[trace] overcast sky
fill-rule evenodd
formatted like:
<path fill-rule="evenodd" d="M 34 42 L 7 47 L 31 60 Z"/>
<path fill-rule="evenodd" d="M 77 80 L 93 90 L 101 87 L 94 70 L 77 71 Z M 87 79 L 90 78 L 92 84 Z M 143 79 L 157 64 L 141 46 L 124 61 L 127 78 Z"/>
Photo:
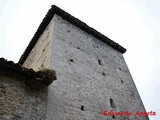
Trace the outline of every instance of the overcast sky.
<path fill-rule="evenodd" d="M 103 34 L 110 38 L 114 41 L 118 43 L 127 49 L 127 52 L 123 55 L 126 61 L 136 85 L 143 102 L 147 111 L 155 111 L 158 115 L 155 117 L 151 117 L 152 120 L 160 120 L 160 94 L 159 96 L 160 88 L 160 54 L 159 56 L 160 50 L 159 46 L 160 44 L 160 6 L 160 0 L 78 0 L 24 0 L 0 0 L 0 56 L 12 61 L 17 62 L 32 38 L 38 27 L 51 5 L 55 4 L 69 13 L 83 21 Z"/>

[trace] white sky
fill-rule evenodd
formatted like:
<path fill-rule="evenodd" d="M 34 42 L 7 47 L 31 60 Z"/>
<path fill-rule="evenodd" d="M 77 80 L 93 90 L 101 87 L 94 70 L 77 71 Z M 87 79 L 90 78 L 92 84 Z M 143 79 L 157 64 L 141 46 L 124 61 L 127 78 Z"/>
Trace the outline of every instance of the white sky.
<path fill-rule="evenodd" d="M 151 117 L 151 120 L 160 120 L 160 104 L 159 106 L 160 97 L 157 92 L 160 91 L 160 77 L 159 73 L 160 65 L 160 49 L 158 45 L 160 45 L 160 33 L 159 35 L 160 27 L 160 1 L 158 0 L 78 0 L 80 1 L 72 0 L 8 0 L 0 0 L 0 57 L 3 57 L 9 60 L 12 60 L 17 63 L 20 57 L 26 48 L 37 29 L 42 20 L 52 4 L 55 4 L 69 13 L 83 21 L 103 34 L 107 36 L 127 49 L 127 51 L 124 55 L 126 61 L 136 85 L 143 102 L 147 111 L 156 111 L 158 115 L 155 117 Z"/>

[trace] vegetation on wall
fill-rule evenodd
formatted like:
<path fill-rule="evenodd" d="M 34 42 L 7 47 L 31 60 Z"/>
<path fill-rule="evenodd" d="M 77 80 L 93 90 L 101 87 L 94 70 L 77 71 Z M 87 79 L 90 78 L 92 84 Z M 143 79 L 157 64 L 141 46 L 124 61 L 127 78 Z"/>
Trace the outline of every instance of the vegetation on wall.
<path fill-rule="evenodd" d="M 3 58 L 0 58 L 0 74 L 1 76 L 14 77 L 22 79 L 26 79 L 24 80 L 31 82 L 29 81 L 39 82 L 41 85 L 41 83 L 45 85 L 49 85 L 50 84 L 55 80 L 57 79 L 56 74 L 57 73 L 53 70 L 49 70 L 51 69 L 43 68 L 42 70 L 35 72 L 37 71 L 34 71 L 31 67 L 30 69 L 22 67 L 20 64 L 16 63 L 15 63 L 12 61 L 8 61 Z"/>

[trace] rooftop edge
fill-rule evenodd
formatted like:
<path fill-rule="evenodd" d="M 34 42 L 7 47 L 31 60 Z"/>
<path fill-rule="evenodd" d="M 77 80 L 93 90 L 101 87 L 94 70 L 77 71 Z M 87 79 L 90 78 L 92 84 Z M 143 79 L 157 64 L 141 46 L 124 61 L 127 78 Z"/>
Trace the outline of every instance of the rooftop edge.
<path fill-rule="evenodd" d="M 68 13 L 61 9 L 55 5 L 52 5 L 51 7 L 42 21 L 33 37 L 26 49 L 19 60 L 19 62 L 18 63 L 22 65 L 31 51 L 32 49 L 35 45 L 41 35 L 50 22 L 54 15 L 56 14 L 62 17 L 62 19 L 65 19 L 66 20 L 77 27 L 83 30 L 89 34 L 100 40 L 113 48 L 123 54 L 124 53 L 126 52 L 126 49 L 122 47 L 122 46 L 115 42 L 110 39 L 93 28 L 92 28 L 85 23 L 76 18 Z"/>
<path fill-rule="evenodd" d="M 33 80 L 44 85 L 48 85 L 52 83 L 54 79 L 55 80 L 57 79 L 55 71 L 46 69 L 38 71 L 37 72 L 32 69 L 28 69 L 23 67 L 18 63 L 14 63 L 13 61 L 8 61 L 3 58 L 0 58 L 0 75 L 2 75 L 2 74 L 7 76 L 11 76 L 12 75 L 8 73 L 17 73 L 23 76 L 28 80 L 32 79 Z"/>

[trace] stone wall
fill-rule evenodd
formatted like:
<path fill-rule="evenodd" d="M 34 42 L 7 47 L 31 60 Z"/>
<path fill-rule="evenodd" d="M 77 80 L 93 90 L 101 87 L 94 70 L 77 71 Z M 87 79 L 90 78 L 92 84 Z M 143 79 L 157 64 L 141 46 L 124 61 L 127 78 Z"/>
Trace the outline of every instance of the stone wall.
<path fill-rule="evenodd" d="M 46 114 L 47 96 L 47 89 L 45 86 L 35 83 L 31 80 L 26 81 L 24 77 L 23 76 L 18 74 L 19 73 L 14 73 L 14 76 L 16 76 L 16 77 L 10 76 L 10 74 L 9 72 L 7 76 L 1 75 L 0 76 L 0 120 L 45 120 L 46 118 Z"/>
<path fill-rule="evenodd" d="M 53 27 L 53 23 L 52 20 L 41 36 L 34 47 L 29 55 L 25 61 L 23 65 L 23 67 L 29 68 L 33 68 L 36 72 L 37 71 L 44 68 L 50 68 L 51 51 L 51 43 L 50 43 L 52 39 L 52 37 L 53 33 L 52 35 Z"/>
<path fill-rule="evenodd" d="M 50 85 L 49 88 L 47 115 L 47 120 L 58 120 L 62 119 L 67 120 L 106 120 L 106 119 L 110 120 L 114 118 L 121 120 L 127 119 L 142 120 L 146 120 L 146 117 L 134 117 L 133 115 L 129 117 L 120 117 L 114 116 L 106 117 L 102 116 L 102 112 L 104 109 L 116 111 L 123 111 L 127 110 L 133 113 L 138 110 L 141 111 L 145 111 L 144 107 L 135 85 L 124 59 L 121 53 L 115 50 L 106 44 L 90 35 L 78 28 L 68 22 L 57 15 L 55 15 L 53 19 L 54 25 L 52 42 L 51 63 L 51 67 L 55 69 L 57 73 L 57 81 Z"/>
<path fill-rule="evenodd" d="M 144 117 L 138 117 L 130 116 L 126 117 L 122 116 L 119 117 L 115 116 L 102 116 L 103 110 L 124 111 L 128 110 L 133 113 L 137 111 L 145 111 L 145 109 L 142 102 L 130 73 L 123 57 L 121 53 L 99 40 L 80 29 L 71 24 L 57 15 L 54 16 L 47 28 L 43 33 L 35 46 L 22 66 L 29 68 L 33 68 L 35 70 L 41 69 L 43 66 L 48 68 L 55 69 L 57 76 L 57 81 L 50 85 L 48 90 L 47 107 L 46 119 L 49 120 L 109 120 L 116 119 L 121 120 L 128 119 L 140 120 L 138 119 L 145 120 L 149 118 Z M 49 38 L 46 38 L 47 33 L 47 29 L 49 29 Z M 48 48 L 46 53 L 42 53 L 44 48 Z"/>

